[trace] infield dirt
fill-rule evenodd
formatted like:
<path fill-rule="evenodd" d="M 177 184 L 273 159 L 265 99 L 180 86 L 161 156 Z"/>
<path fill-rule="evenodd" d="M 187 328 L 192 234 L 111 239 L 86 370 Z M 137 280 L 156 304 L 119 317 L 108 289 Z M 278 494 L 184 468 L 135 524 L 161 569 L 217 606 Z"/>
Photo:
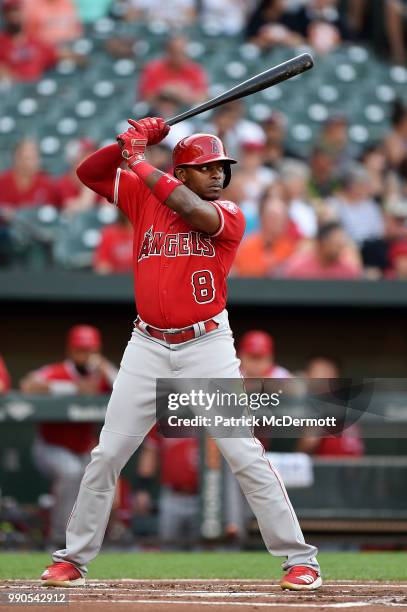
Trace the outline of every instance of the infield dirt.
<path fill-rule="evenodd" d="M 319 591 L 301 593 L 290 591 L 282 591 L 276 582 L 260 580 L 116 580 L 107 581 L 89 580 L 85 587 L 61 589 L 69 598 L 69 607 L 63 604 L 19 605 L 6 603 L 7 593 L 37 593 L 50 592 L 52 588 L 46 589 L 37 581 L 8 580 L 0 582 L 1 609 L 30 610 L 34 612 L 62 612 L 67 609 L 76 612 L 124 612 L 144 610 L 150 612 L 208 612 L 211 610 L 225 612 L 242 612 L 268 610 L 275 612 L 292 612 L 296 610 L 310 610 L 314 612 L 345 608 L 349 612 L 360 612 L 361 607 L 368 612 L 388 611 L 392 608 L 407 608 L 407 582 L 390 583 L 349 581 L 327 581 Z"/>

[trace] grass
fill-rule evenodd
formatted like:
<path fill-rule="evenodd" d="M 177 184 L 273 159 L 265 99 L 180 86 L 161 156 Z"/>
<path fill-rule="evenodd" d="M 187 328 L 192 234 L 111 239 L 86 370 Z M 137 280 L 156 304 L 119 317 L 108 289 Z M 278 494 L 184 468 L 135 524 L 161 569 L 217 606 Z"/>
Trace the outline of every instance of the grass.
<path fill-rule="evenodd" d="M 137 553 L 110 553 L 106 552 L 99 555 L 90 565 L 88 578 L 95 579 L 140 578 L 142 579 L 191 578 L 278 579 L 281 574 L 281 559 L 274 558 L 265 552 L 232 552 L 168 553 L 155 552 Z M 325 552 L 318 555 L 324 579 L 381 580 L 385 581 L 400 580 L 407 580 L 407 553 L 379 553 Z M 45 566 L 50 564 L 50 556 L 45 553 L 17 553 L 0 553 L 0 579 L 37 579 Z"/>

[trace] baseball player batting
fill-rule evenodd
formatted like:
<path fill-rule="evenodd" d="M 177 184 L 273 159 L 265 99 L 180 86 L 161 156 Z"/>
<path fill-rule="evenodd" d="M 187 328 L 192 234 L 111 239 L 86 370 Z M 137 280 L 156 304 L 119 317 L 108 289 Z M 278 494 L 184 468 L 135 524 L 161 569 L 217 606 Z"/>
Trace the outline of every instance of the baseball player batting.
<path fill-rule="evenodd" d="M 98 446 L 92 451 L 66 531 L 66 548 L 53 552 L 53 562 L 41 576 L 43 585 L 72 586 L 84 584 L 88 564 L 100 551 L 112 505 L 118 475 L 155 423 L 155 378 L 240 378 L 239 365 L 226 309 L 226 279 L 245 229 L 244 216 L 235 203 L 221 199 L 223 189 L 231 180 L 231 165 L 237 162 L 226 155 L 221 139 L 209 134 L 196 134 L 180 140 L 173 152 L 174 175 L 165 174 L 149 164 L 145 158 L 146 147 L 160 142 L 171 129 L 161 118 L 147 118 L 139 121 L 129 120 L 131 127 L 117 137 L 117 142 L 94 153 L 78 166 L 77 174 L 84 184 L 119 207 L 134 226 L 134 273 L 138 316 L 114 384 Z M 306 543 L 281 478 L 265 457 L 263 446 L 253 437 L 242 438 L 218 438 L 216 443 L 236 477 L 257 519 L 265 545 L 271 554 L 287 558 L 282 566 L 286 573 L 280 584 L 283 589 L 312 590 L 322 585 L 315 547 Z M 120 169 L 124 158 L 128 169 Z"/>

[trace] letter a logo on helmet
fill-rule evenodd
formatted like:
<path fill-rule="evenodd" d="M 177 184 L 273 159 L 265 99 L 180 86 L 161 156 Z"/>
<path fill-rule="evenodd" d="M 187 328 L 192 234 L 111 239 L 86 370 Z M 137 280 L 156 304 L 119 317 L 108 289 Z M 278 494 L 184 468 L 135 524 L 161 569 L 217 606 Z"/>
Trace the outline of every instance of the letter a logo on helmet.
<path fill-rule="evenodd" d="M 215 155 L 221 155 L 221 150 L 220 152 L 219 145 L 217 139 L 213 138 L 211 141 L 212 147 L 212 153 Z"/>
<path fill-rule="evenodd" d="M 224 166 L 225 170 L 225 178 L 223 186 L 225 188 L 229 184 L 231 177 L 231 172 L 230 165 L 236 163 L 235 159 L 228 157 L 224 148 L 222 141 L 216 136 L 209 134 L 204 134 L 198 133 L 183 139 L 175 146 L 173 154 L 173 164 L 174 170 L 180 166 L 190 166 L 203 165 L 210 162 L 218 161 L 222 161 L 226 162 Z"/>

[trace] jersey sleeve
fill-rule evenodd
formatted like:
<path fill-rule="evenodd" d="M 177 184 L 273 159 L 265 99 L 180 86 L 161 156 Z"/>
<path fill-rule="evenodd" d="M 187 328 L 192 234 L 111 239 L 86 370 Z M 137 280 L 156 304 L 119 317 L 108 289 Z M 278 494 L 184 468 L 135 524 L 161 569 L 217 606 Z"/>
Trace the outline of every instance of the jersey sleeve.
<path fill-rule="evenodd" d="M 113 190 L 112 202 L 119 207 L 121 211 L 125 214 L 134 225 L 137 220 L 139 210 L 148 195 L 149 189 L 138 176 L 131 172 L 118 168 L 116 174 Z"/>
<path fill-rule="evenodd" d="M 235 242 L 240 243 L 244 233 L 246 224 L 244 216 L 240 208 L 233 202 L 226 200 L 219 200 L 210 202 L 217 210 L 220 220 L 220 226 L 216 233 L 211 235 L 211 237 L 220 240 Z"/>
<path fill-rule="evenodd" d="M 37 380 L 40 380 L 44 382 L 48 382 L 54 379 L 56 374 L 55 367 L 51 365 L 45 365 L 38 369 L 33 372 L 33 374 Z"/>

